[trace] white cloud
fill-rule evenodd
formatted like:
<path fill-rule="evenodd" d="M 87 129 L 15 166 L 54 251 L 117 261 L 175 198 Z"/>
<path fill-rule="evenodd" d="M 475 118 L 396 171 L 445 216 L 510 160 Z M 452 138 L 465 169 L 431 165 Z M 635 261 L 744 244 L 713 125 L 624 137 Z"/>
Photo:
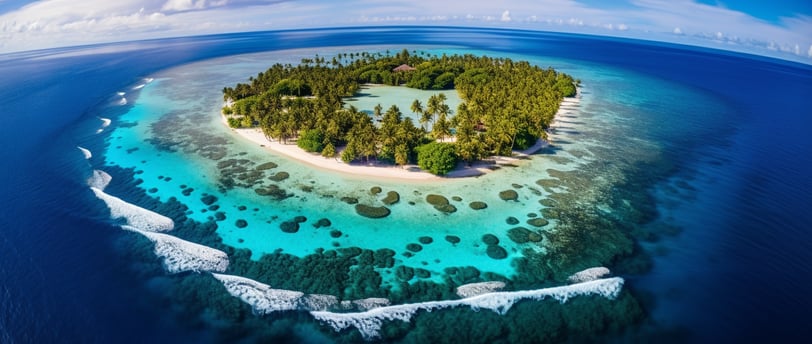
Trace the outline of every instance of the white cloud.
<path fill-rule="evenodd" d="M 625 31 L 629 29 L 627 25 L 623 24 L 619 24 L 617 27 L 617 29 L 621 31 Z"/>
<path fill-rule="evenodd" d="M 162 11 L 184 11 L 196 9 L 202 9 L 206 7 L 206 0 L 168 0 L 161 8 Z"/>
<path fill-rule="evenodd" d="M 674 27 L 673 33 L 677 35 L 682 35 L 683 33 L 681 29 L 682 28 L 677 27 L 675 29 Z"/>
<path fill-rule="evenodd" d="M 505 10 L 502 14 L 501 17 L 501 21 L 505 22 L 509 22 L 512 20 L 510 15 L 510 11 L 509 10 Z"/>
<path fill-rule="evenodd" d="M 812 45 L 810 45 L 808 52 L 808 57 L 812 58 Z"/>

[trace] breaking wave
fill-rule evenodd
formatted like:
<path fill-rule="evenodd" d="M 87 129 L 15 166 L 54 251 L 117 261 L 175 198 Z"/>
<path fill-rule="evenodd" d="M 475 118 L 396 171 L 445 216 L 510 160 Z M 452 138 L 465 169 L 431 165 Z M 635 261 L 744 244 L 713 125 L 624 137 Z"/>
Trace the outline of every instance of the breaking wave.
<path fill-rule="evenodd" d="M 562 303 L 566 302 L 573 297 L 585 295 L 599 295 L 613 300 L 618 295 L 622 288 L 624 281 L 620 276 L 564 286 L 525 291 L 499 292 L 488 293 L 457 300 L 434 301 L 410 304 L 381 307 L 362 312 L 352 313 L 338 313 L 326 311 L 311 311 L 312 315 L 318 320 L 330 325 L 335 331 L 340 331 L 350 327 L 355 327 L 366 340 L 378 338 L 381 327 L 384 321 L 399 320 L 408 322 L 417 311 L 423 310 L 427 311 L 462 306 L 467 306 L 475 310 L 486 308 L 503 315 L 517 302 L 524 299 L 535 300 L 539 301 L 548 298 L 552 298 Z"/>
<path fill-rule="evenodd" d="M 503 315 L 517 302 L 524 299 L 537 300 L 552 298 L 562 303 L 567 302 L 570 298 L 585 295 L 599 295 L 613 300 L 623 288 L 624 280 L 619 277 L 599 279 L 563 286 L 533 290 L 505 292 L 492 291 L 504 287 L 504 283 L 498 282 L 477 283 L 459 287 L 458 292 L 462 295 L 476 294 L 457 300 L 433 301 L 392 306 L 387 299 L 375 298 L 360 300 L 338 302 L 336 297 L 329 295 L 308 295 L 301 292 L 272 288 L 268 285 L 248 278 L 233 275 L 211 274 L 223 284 L 228 292 L 251 306 L 254 312 L 261 315 L 282 311 L 302 310 L 310 312 L 316 319 L 330 325 L 336 332 L 355 326 L 366 340 L 377 338 L 384 321 L 399 320 L 408 322 L 415 313 L 421 310 L 429 311 L 460 306 L 467 306 L 475 310 L 483 308 L 489 309 Z M 353 308 L 359 311 L 348 313 L 334 312 Z"/>
<path fill-rule="evenodd" d="M 104 193 L 101 189 L 91 186 L 91 189 L 99 199 L 105 202 L 110 210 L 111 218 L 116 219 L 122 218 L 126 220 L 127 225 L 146 231 L 155 232 L 171 231 L 174 227 L 174 223 L 170 218 L 126 202 L 114 196 Z"/>
<path fill-rule="evenodd" d="M 99 170 L 94 170 L 90 178 L 88 178 L 87 183 L 89 186 L 103 191 L 107 187 L 112 179 L 110 175 L 103 171 Z"/>
<path fill-rule="evenodd" d="M 183 240 L 167 234 L 145 231 L 135 227 L 129 226 L 121 226 L 126 230 L 136 232 L 144 236 L 155 244 L 154 253 L 163 259 L 164 268 L 170 273 L 178 273 L 186 271 L 199 272 L 203 271 L 214 272 L 223 272 L 228 268 L 229 262 L 228 256 L 225 252 L 206 246 Z"/>
<path fill-rule="evenodd" d="M 77 146 L 77 147 L 83 154 L 85 158 L 85 159 L 89 159 L 92 157 L 92 153 L 87 149 L 80 146 Z"/>

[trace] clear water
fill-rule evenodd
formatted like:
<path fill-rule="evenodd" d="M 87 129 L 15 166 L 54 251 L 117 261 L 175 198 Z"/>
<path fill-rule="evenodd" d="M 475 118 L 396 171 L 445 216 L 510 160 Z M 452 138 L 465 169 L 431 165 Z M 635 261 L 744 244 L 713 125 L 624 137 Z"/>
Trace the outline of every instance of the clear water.
<path fill-rule="evenodd" d="M 300 258 L 333 247 L 391 248 L 397 252 L 395 268 L 380 270 L 385 288 L 400 289 L 392 271 L 400 265 L 430 270 L 428 281 L 442 283 L 446 267 L 470 266 L 513 279 L 519 272 L 513 263 L 527 247 L 544 253 L 544 247 L 512 243 L 506 235 L 508 215 L 523 221 L 543 213 L 539 200 L 550 199 L 596 209 L 599 215 L 627 226 L 653 263 L 649 270 L 613 265 L 649 315 L 624 338 L 667 338 L 685 341 L 792 338 L 805 332 L 801 319 L 808 319 L 810 302 L 804 291 L 809 270 L 808 212 L 812 150 L 803 138 L 812 77 L 808 67 L 715 52 L 572 36 L 508 31 L 431 29 L 419 30 L 327 30 L 210 37 L 166 41 L 161 49 L 147 45 L 138 53 L 72 56 L 45 60 L 25 55 L 5 56 L 0 100 L 9 117 L 3 126 L 2 159 L 15 168 L 2 168 L 3 179 L 8 181 L 2 202 L 3 293 L 0 341 L 50 341 L 69 338 L 79 341 L 233 341 L 242 336 L 233 333 L 258 328 L 278 342 L 319 327 L 310 320 L 297 315 L 236 320 L 223 315 L 223 309 L 245 312 L 245 307 L 206 282 L 204 275 L 167 276 L 155 267 L 155 257 L 108 221 L 105 207 L 83 185 L 92 168 L 110 170 L 117 182 L 109 192 L 131 202 L 163 211 L 172 210 L 155 202 L 176 199 L 188 208 L 185 216 L 197 223 L 211 222 L 219 210 L 225 217 L 205 242 L 220 240 L 228 247 L 250 249 L 252 260 L 280 251 Z M 526 60 L 570 73 L 584 82 L 579 106 L 560 117 L 551 135 L 555 147 L 518 164 L 477 178 L 413 184 L 340 175 L 308 168 L 234 136 L 219 122 L 220 90 L 262 70 L 274 62 L 293 63 L 317 53 L 324 57 L 337 52 L 390 49 L 393 40 L 408 47 L 435 52 L 487 54 Z M 257 163 L 272 161 L 279 165 L 262 176 L 263 185 L 276 184 L 294 196 L 280 201 L 256 194 L 251 187 L 225 187 L 219 161 L 235 158 Z M 383 197 L 369 194 L 372 185 L 399 192 L 401 199 L 387 219 L 365 219 L 338 198 L 350 196 L 374 205 Z M 442 215 L 424 202 L 428 193 L 462 197 L 454 214 Z M 494 233 L 509 253 L 508 260 L 489 259 L 480 236 Z M 301 215 L 308 219 L 294 235 L 280 231 L 279 223 Z M 434 238 L 410 259 L 402 254 L 423 235 Z M 566 182 L 547 190 L 535 182 L 554 175 Z M 497 193 L 511 188 L 519 193 L 519 202 L 502 202 Z M 214 212 L 200 200 L 204 193 L 218 196 Z M 466 205 L 473 200 L 485 201 L 489 208 L 476 212 Z M 99 117 L 112 118 L 114 123 L 98 135 Z M 330 219 L 332 227 L 316 229 L 312 224 L 321 217 Z M 291 177 L 276 183 L 267 178 L 280 170 Z M 298 340 L 317 341 L 333 334 L 322 327 L 320 336 Z M 91 149 L 94 158 L 85 160 L 77 145 Z M 368 45 L 334 48 L 348 39 Z M 444 240 L 447 234 L 463 239 L 455 246 Z M 329 229 L 340 229 L 343 236 L 333 239 Z M 196 290 L 208 297 L 189 297 L 188 290 Z M 235 220 L 245 219 L 249 226 L 238 229 Z M 128 103 L 122 106 L 117 92 L 124 92 Z M 555 232 L 554 220 L 541 230 Z M 195 189 L 187 197 L 180 185 Z"/>

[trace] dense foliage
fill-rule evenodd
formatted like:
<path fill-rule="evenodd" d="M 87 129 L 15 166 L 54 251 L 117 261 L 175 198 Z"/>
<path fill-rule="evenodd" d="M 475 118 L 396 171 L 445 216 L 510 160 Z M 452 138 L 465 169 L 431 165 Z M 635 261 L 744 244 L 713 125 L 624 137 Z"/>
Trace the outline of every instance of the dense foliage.
<path fill-rule="evenodd" d="M 457 158 L 453 144 L 437 142 L 431 142 L 431 143 L 418 147 L 418 166 L 422 169 L 438 175 L 444 175 L 451 171 L 456 166 Z"/>
<path fill-rule="evenodd" d="M 396 54 L 340 53 L 327 62 L 322 56 L 304 60 L 297 66 L 277 64 L 249 79 L 249 83 L 223 88 L 223 95 L 228 104 L 223 110 L 231 127 L 260 127 L 267 138 L 285 143 L 293 139 L 305 150 L 317 153 L 328 147 L 325 157 L 340 154 L 342 160 L 349 163 L 358 159 L 379 159 L 402 165 L 416 161 L 416 147 L 433 138 L 441 141 L 453 137 L 453 150 L 460 159 L 471 162 L 493 155 L 510 155 L 513 149 L 525 149 L 545 134 L 563 97 L 575 95 L 577 82 L 569 75 L 531 65 L 525 61 L 516 62 L 507 58 L 477 57 L 472 55 L 434 56 L 404 50 Z M 419 128 L 394 105 L 384 111 L 380 103 L 374 110 L 373 118 L 353 107 L 344 108 L 341 98 L 353 96 L 363 83 L 379 83 L 425 89 L 456 90 L 463 101 L 455 111 L 445 103 L 446 98 L 443 92 L 429 98 L 425 105 L 418 99 L 409 108 L 420 119 Z"/>

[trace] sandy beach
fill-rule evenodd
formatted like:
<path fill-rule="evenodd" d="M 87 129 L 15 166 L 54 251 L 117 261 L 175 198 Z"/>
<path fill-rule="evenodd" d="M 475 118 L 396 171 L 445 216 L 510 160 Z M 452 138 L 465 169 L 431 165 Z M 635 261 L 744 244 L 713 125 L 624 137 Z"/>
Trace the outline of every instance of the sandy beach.
<path fill-rule="evenodd" d="M 259 128 L 244 128 L 240 129 L 228 128 L 240 137 L 244 138 L 273 152 L 323 170 L 338 172 L 354 178 L 385 180 L 428 181 L 441 181 L 454 178 L 476 177 L 496 170 L 499 165 L 514 164 L 521 161 L 521 158 L 526 157 L 548 146 L 548 142 L 540 139 L 531 147 L 522 151 L 514 151 L 513 157 L 492 157 L 469 166 L 460 161 L 456 169 L 443 176 L 438 176 L 423 171 L 416 165 L 395 166 L 387 164 L 356 162 L 347 164 L 340 160 L 340 150 L 335 158 L 325 158 L 318 154 L 306 152 L 293 143 L 284 144 L 277 141 L 268 140 Z M 575 98 L 566 98 L 562 103 L 556 116 L 566 110 L 571 110 L 579 101 L 579 96 Z M 226 116 L 221 113 L 222 123 L 228 127 Z M 556 125 L 554 120 L 552 126 Z"/>

